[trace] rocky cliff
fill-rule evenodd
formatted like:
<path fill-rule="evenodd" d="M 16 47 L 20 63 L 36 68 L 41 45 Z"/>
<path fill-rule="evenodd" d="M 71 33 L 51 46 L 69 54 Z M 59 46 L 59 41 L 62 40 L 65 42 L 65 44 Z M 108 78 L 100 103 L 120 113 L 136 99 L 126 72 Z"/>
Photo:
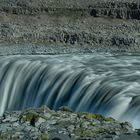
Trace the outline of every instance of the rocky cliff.
<path fill-rule="evenodd" d="M 53 53 L 90 52 L 96 51 L 127 52 L 139 52 L 140 40 L 139 42 L 140 36 L 140 2 L 135 0 L 131 1 L 127 0 L 103 0 L 99 1 L 95 0 L 87 0 L 86 2 L 83 0 L 64 0 L 66 1 L 60 0 L 39 0 L 2 0 L 0 3 L 0 50 L 1 54 L 32 54 L 39 53 L 44 54 Z"/>
<path fill-rule="evenodd" d="M 100 0 L 102 1 L 95 0 L 91 0 L 93 1 L 87 0 L 86 2 L 83 0 L 79 0 L 75 1 L 73 0 L 67 1 L 57 0 L 59 1 L 51 0 L 43 0 L 39 1 L 35 0 L 34 1 L 30 0 L 23 0 L 19 1 L 17 0 L 13 0 L 11 1 L 7 0 L 2 2 L 1 1 L 0 11 L 2 12 L 14 14 L 18 14 L 18 15 L 22 14 L 27 15 L 31 15 L 42 14 L 42 13 L 51 15 L 55 14 L 59 16 L 62 15 L 70 16 L 71 15 L 72 15 L 74 11 L 74 14 L 78 14 L 78 12 L 81 16 L 86 15 L 86 16 L 89 15 L 95 17 L 107 17 L 125 19 L 140 19 L 140 2 L 135 0 L 131 1 L 123 0 L 124 1 L 118 0 L 120 1 L 106 0 Z"/>

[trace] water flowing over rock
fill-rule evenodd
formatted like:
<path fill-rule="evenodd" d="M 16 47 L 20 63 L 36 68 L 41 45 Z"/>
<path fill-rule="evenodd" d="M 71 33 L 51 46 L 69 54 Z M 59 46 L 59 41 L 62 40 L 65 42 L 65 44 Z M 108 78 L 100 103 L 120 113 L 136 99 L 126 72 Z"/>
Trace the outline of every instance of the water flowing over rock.
<path fill-rule="evenodd" d="M 73 111 L 80 112 L 88 112 L 99 113 L 109 117 L 113 117 L 122 121 L 128 121 L 132 123 L 134 127 L 140 127 L 139 119 L 140 113 L 139 115 L 140 88 L 139 90 L 140 80 L 139 61 L 140 57 L 128 55 L 124 56 L 115 56 L 107 54 L 98 54 L 90 55 L 86 54 L 84 55 L 67 55 L 45 56 L 1 56 L 0 61 L 0 74 L 0 114 L 2 115 L 5 110 L 11 111 L 12 110 L 19 110 L 24 109 L 30 107 L 39 107 L 43 105 L 46 105 L 52 109 L 57 109 L 62 106 L 66 106 L 70 107 Z"/>

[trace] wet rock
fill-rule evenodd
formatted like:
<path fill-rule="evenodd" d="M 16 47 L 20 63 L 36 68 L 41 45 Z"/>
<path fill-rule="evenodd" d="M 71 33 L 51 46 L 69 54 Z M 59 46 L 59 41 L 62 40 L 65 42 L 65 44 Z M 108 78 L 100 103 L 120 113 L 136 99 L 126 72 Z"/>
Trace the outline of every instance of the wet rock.
<path fill-rule="evenodd" d="M 121 125 L 124 131 L 127 131 L 125 132 L 129 134 L 133 133 L 133 128 L 131 124 L 127 122 L 123 122 L 125 123 L 121 123 Z"/>
<path fill-rule="evenodd" d="M 42 115 L 39 113 L 38 113 L 37 109 L 36 111 L 34 110 L 28 110 L 22 113 L 21 114 L 19 118 L 19 120 L 25 122 L 29 122 L 30 124 L 31 125 L 35 127 L 35 126 L 38 121 L 38 125 L 43 122 L 47 119 L 44 115 Z M 39 110 L 42 111 L 42 108 Z"/>
<path fill-rule="evenodd" d="M 140 137 L 140 129 L 136 129 L 137 136 L 138 134 Z"/>
<path fill-rule="evenodd" d="M 125 135 L 119 136 L 121 137 L 117 140 L 140 140 L 140 136 L 139 136 L 135 134 L 131 134 L 129 135 Z"/>
<path fill-rule="evenodd" d="M 41 136 L 41 140 L 48 140 L 48 134 L 46 133 L 42 133 Z"/>
<path fill-rule="evenodd" d="M 72 112 L 72 110 L 66 106 L 63 106 L 59 108 L 59 110 L 68 112 Z"/>
<path fill-rule="evenodd" d="M 28 111 L 30 112 L 26 112 L 22 114 L 21 113 L 20 120 L 23 121 L 28 121 L 30 124 L 31 125 L 35 127 L 35 123 L 37 122 L 39 118 L 39 114 L 37 114 L 37 113 L 33 111 Z"/>

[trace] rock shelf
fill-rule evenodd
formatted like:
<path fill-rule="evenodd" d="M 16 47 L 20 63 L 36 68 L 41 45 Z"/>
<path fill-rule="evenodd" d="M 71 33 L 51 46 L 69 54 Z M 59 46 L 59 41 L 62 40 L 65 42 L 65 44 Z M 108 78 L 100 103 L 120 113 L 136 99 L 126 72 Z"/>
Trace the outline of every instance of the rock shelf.
<path fill-rule="evenodd" d="M 56 140 L 54 139 L 63 140 L 121 140 L 123 137 L 123 140 L 130 138 L 136 138 L 136 140 L 140 138 L 139 134 L 139 130 L 134 130 L 131 125 L 127 122 L 119 122 L 112 118 L 106 118 L 101 115 L 97 114 L 85 113 L 87 112 L 81 113 L 75 113 L 66 107 L 61 107 L 58 111 L 50 110 L 48 107 L 44 106 L 40 108 L 30 108 L 22 111 L 6 112 L 4 114 L 0 119 L 0 140 L 25 140 L 23 139 L 30 140 Z"/>

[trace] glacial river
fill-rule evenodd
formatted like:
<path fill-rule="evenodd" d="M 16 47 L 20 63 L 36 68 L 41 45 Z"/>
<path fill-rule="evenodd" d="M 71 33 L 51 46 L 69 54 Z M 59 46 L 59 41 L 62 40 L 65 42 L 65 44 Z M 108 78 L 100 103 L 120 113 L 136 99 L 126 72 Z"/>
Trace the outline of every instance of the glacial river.
<path fill-rule="evenodd" d="M 53 109 L 57 109 L 61 106 L 69 106 L 72 110 L 77 112 L 84 111 L 103 114 L 104 115 L 113 117 L 121 121 L 128 121 L 132 123 L 135 128 L 140 127 L 140 61 L 140 55 L 122 55 L 100 54 L 92 53 L 94 54 L 52 55 L 38 55 L 40 56 L 33 55 L 25 56 L 20 55 L 10 56 L 0 56 L 0 116 L 5 112 L 3 111 L 20 110 L 29 107 L 39 107 L 43 105 L 46 105 Z"/>

